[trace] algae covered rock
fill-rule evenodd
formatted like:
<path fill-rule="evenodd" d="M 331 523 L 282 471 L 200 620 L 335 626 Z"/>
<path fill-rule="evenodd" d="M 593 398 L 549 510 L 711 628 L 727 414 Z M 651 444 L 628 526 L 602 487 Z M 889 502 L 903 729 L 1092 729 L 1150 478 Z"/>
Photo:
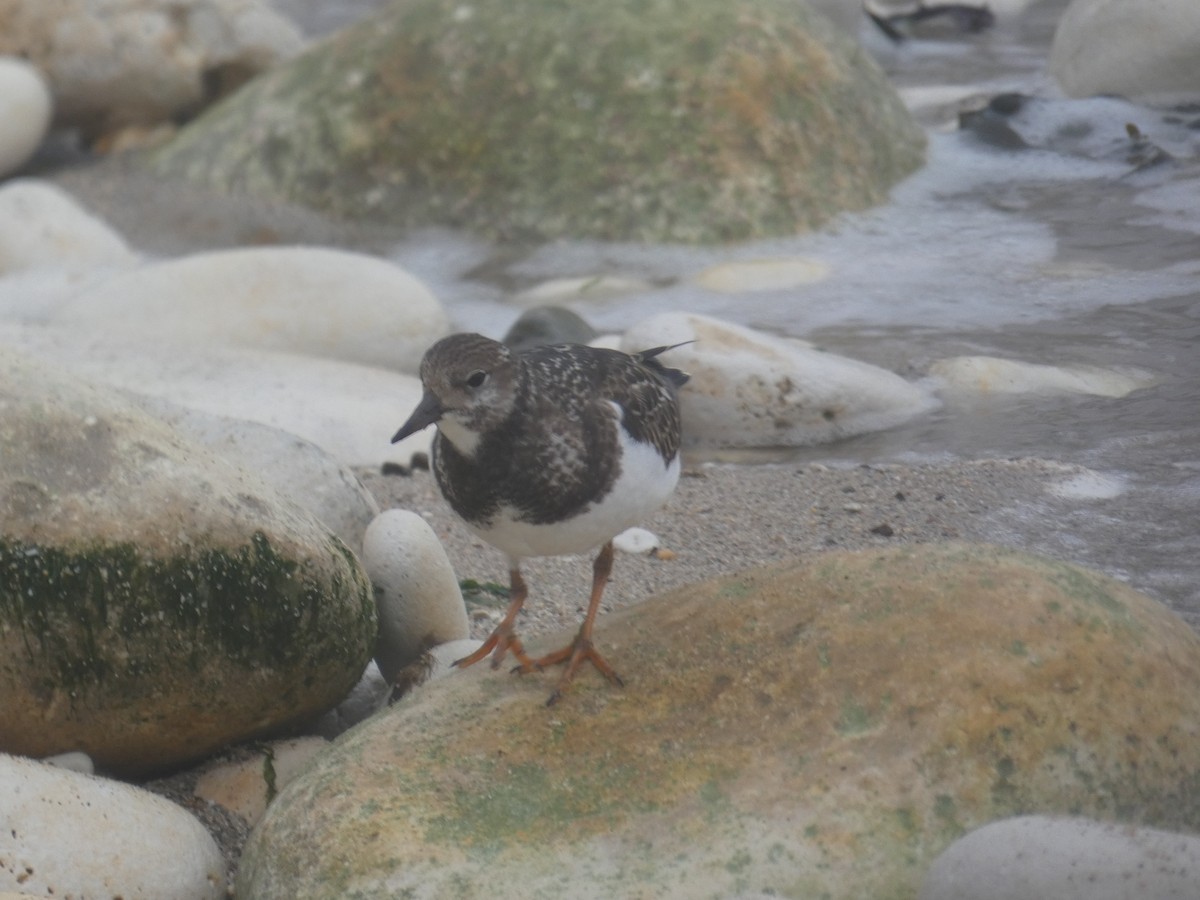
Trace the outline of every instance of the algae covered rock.
<path fill-rule="evenodd" d="M 346 734 L 275 801 L 242 856 L 237 894 L 264 900 L 287 897 L 570 898 L 649 897 L 914 898 L 930 861 L 961 834 L 998 818 L 1038 809 L 1194 831 L 1200 822 L 1195 786 L 1200 772 L 1200 639 L 1166 607 L 1113 580 L 1072 566 L 993 547 L 950 544 L 824 555 L 683 588 L 599 619 L 595 640 L 627 679 L 620 691 L 592 672 L 580 676 L 566 700 L 548 710 L 542 679 L 509 677 L 480 665 L 437 682 Z"/>
<path fill-rule="evenodd" d="M 151 160 L 156 172 L 229 190 L 287 199 L 341 214 L 407 225 L 450 224 L 508 238 L 584 237 L 707 242 L 796 233 L 817 226 L 838 212 L 878 204 L 895 182 L 921 165 L 924 138 L 877 66 L 859 47 L 806 5 L 792 0 L 590 0 L 482 2 L 413 0 L 392 5 L 263 76 L 189 125 Z"/>
<path fill-rule="evenodd" d="M 196 758 L 220 746 L 314 717 L 338 701 L 355 682 L 372 653 L 376 617 L 369 585 L 354 555 L 309 514 L 275 494 L 261 480 L 186 442 L 168 426 L 121 399 L 9 351 L 0 362 L 0 751 L 35 756 L 81 749 L 107 770 L 134 772 L 164 768 Z"/>

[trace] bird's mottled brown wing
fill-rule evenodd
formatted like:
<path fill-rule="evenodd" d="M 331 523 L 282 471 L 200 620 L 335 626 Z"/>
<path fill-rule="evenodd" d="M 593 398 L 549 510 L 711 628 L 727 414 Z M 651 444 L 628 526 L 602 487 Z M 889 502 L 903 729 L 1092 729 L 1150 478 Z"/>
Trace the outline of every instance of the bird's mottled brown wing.
<path fill-rule="evenodd" d="M 531 349 L 522 354 L 523 362 L 537 373 L 536 381 L 543 395 L 540 400 L 550 405 L 556 415 L 570 417 L 597 418 L 595 412 L 585 417 L 583 405 L 615 403 L 621 408 L 621 423 L 635 440 L 653 445 L 667 463 L 676 456 L 680 443 L 680 418 L 675 386 L 686 381 L 686 376 L 676 370 L 665 367 L 653 357 L 667 348 L 661 348 L 632 356 L 619 351 L 578 345 L 556 345 Z"/>
<path fill-rule="evenodd" d="M 622 424 L 636 441 L 652 444 L 667 463 L 677 455 L 681 439 L 681 427 L 676 385 L 686 381 L 686 376 L 673 369 L 667 369 L 650 356 L 618 354 L 618 358 L 610 368 L 601 391 L 605 397 L 617 403 L 622 409 Z M 679 376 L 678 382 L 671 376 Z"/>

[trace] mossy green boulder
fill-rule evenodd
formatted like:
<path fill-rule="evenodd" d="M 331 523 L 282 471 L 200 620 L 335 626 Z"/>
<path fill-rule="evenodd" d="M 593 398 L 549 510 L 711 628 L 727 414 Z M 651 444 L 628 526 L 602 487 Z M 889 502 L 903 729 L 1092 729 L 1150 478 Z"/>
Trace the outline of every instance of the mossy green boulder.
<path fill-rule="evenodd" d="M 261 481 L 198 447 L 189 446 L 170 427 L 120 398 L 11 352 L 0 358 L 0 751 L 33 757 L 74 750 L 86 751 L 103 770 L 136 774 L 180 765 L 228 744 L 313 718 L 345 696 L 369 660 L 376 632 L 371 588 L 354 555 L 307 512 L 279 497 Z"/>
<path fill-rule="evenodd" d="M 593 672 L 581 675 L 565 699 L 551 709 L 543 704 L 554 675 L 518 678 L 480 666 L 434 683 L 347 734 L 281 794 L 253 835 L 240 864 L 239 898 L 583 898 L 648 897 L 913 898 L 929 861 L 963 832 L 1000 817 L 1027 812 L 1066 813 L 1195 831 L 1200 821 L 1200 639 L 1171 611 L 1120 583 L 1077 567 L 992 547 L 951 544 L 825 555 L 683 588 L 602 618 L 596 641 L 628 682 L 620 691 Z"/>
<path fill-rule="evenodd" d="M 295 201 L 345 216 L 409 226 L 447 224 L 506 239 L 589 238 L 685 242 L 717 242 L 796 233 L 818 226 L 840 211 L 861 209 L 883 201 L 892 185 L 922 164 L 924 137 L 873 60 L 805 3 L 791 0 L 511 0 L 502 2 L 402 0 L 261 77 L 190 124 L 150 160 L 156 172 L 223 189 Z"/>

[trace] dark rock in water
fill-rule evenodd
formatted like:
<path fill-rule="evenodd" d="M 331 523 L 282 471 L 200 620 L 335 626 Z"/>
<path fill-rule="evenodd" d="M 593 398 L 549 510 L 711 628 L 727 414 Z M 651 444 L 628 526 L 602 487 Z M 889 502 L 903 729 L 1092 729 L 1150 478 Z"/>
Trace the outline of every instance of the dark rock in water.
<path fill-rule="evenodd" d="M 962 130 L 973 135 L 985 144 L 1004 150 L 1019 150 L 1028 149 L 1030 145 L 1026 141 L 1014 128 L 1010 120 L 1021 108 L 1027 98 L 1022 95 L 1013 93 L 1005 93 L 993 97 L 984 108 L 960 113 L 959 124 Z"/>
<path fill-rule="evenodd" d="M 995 14 L 985 5 L 946 3 L 925 3 L 920 0 L 906 6 L 873 3 L 869 0 L 864 5 L 867 15 L 886 37 L 898 43 L 908 39 L 910 32 L 926 32 L 933 25 L 941 24 L 954 34 L 976 34 L 991 28 L 995 23 Z"/>
<path fill-rule="evenodd" d="M 1179 109 L 1159 110 L 1135 105 L 1118 98 L 1096 98 L 1088 100 L 1053 100 L 1014 93 L 1003 93 L 995 96 L 981 109 L 960 114 L 960 128 L 986 144 L 1001 150 L 1038 149 L 1063 156 L 1099 161 L 1115 161 L 1132 166 L 1131 173 L 1178 161 L 1181 155 L 1189 160 L 1200 156 L 1200 145 L 1191 126 Z"/>
<path fill-rule="evenodd" d="M 189 125 L 150 160 L 156 172 L 229 191 L 294 201 L 344 216 L 406 226 L 448 224 L 503 238 L 593 237 L 602 239 L 709 242 L 791 234 L 817 226 L 841 211 L 872 206 L 922 162 L 924 137 L 873 60 L 821 16 L 795 0 L 624 0 L 464 4 L 447 0 L 413 0 L 392 5 L 257 80 Z"/>
<path fill-rule="evenodd" d="M 589 343 L 596 335 L 596 331 L 580 316 L 567 308 L 552 306 L 533 307 L 523 313 L 510 328 L 503 339 L 503 343 L 518 352 L 535 346 L 560 343 Z"/>

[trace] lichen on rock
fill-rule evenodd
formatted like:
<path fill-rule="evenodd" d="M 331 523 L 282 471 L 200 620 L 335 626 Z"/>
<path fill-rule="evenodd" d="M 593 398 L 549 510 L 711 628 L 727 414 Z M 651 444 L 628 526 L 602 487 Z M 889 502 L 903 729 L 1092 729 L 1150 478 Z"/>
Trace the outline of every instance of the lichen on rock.
<path fill-rule="evenodd" d="M 924 138 L 872 59 L 805 5 L 784 0 L 688 0 L 469 3 L 419 0 L 393 5 L 264 76 L 184 129 L 150 164 L 157 172 L 232 190 L 295 200 L 342 215 L 408 225 L 451 224 L 501 238 L 591 237 L 600 239 L 715 242 L 794 233 L 818 226 L 840 211 L 871 206 L 922 162 Z"/>

